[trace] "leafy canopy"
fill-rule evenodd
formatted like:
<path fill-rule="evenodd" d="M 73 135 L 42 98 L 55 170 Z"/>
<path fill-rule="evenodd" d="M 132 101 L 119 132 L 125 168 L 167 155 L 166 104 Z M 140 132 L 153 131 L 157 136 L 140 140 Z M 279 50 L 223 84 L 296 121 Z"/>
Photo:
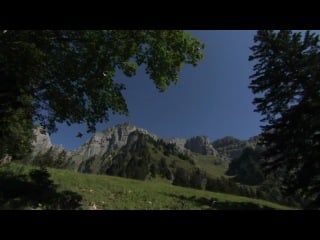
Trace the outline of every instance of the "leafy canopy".
<path fill-rule="evenodd" d="M 183 64 L 191 64 L 195 66 L 203 57 L 201 50 L 205 45 L 183 30 L 108 30 L 86 31 L 54 30 L 34 31 L 29 30 L 17 31 L 5 30 L 0 32 L 0 76 L 1 80 L 0 93 L 0 157 L 7 153 L 16 157 L 29 149 L 33 123 L 37 121 L 50 133 L 56 131 L 56 123 L 65 122 L 69 125 L 76 123 L 86 123 L 89 131 L 94 131 L 96 123 L 108 121 L 108 113 L 129 114 L 126 102 L 122 95 L 125 85 L 114 82 L 114 77 L 117 71 L 121 71 L 127 76 L 134 76 L 139 66 L 143 65 L 150 78 L 160 92 L 165 91 L 172 83 L 176 84 L 178 80 L 178 74 Z"/>

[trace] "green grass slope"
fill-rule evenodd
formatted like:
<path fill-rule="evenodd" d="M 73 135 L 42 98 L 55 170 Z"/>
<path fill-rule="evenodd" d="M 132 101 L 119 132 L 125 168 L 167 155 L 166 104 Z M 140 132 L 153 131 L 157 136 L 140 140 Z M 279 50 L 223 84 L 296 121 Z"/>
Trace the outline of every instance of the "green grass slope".
<path fill-rule="evenodd" d="M 225 174 L 228 168 L 228 167 L 222 164 L 218 164 L 219 160 L 217 157 L 206 155 L 194 154 L 194 156 L 193 158 L 197 167 L 206 172 L 208 176 L 213 177 L 225 177 L 227 178 L 230 177 Z"/>
<path fill-rule="evenodd" d="M 228 209 L 277 209 L 288 210 L 292 208 L 269 202 L 262 200 L 226 194 L 193 189 L 170 185 L 167 181 L 160 179 L 155 179 L 151 181 L 142 181 L 110 176 L 78 173 L 67 170 L 53 169 L 48 169 L 50 176 L 57 188 L 57 192 L 71 191 L 76 195 L 81 195 L 82 197 L 80 209 L 116 209 L 120 210 L 128 209 L 132 210 L 141 209 L 153 209 L 157 210 L 166 209 L 178 210 L 183 209 L 190 209 L 198 210 L 205 209 L 209 210 Z M 3 175 L 12 177 L 17 176 L 27 175 L 34 167 L 12 163 L 0 167 L 0 186 L 6 186 L 0 189 L 0 209 L 7 209 L 16 205 L 8 204 L 15 199 L 5 199 L 5 197 L 19 199 L 18 195 L 24 193 L 16 190 L 22 182 L 5 182 Z M 20 204 L 16 209 L 35 209 L 35 207 L 27 204 L 31 201 L 25 201 L 25 205 Z M 38 205 L 40 210 L 44 203 L 39 202 Z M 26 178 L 21 178 L 25 181 L 30 181 Z M 15 191 L 15 196 L 10 193 Z M 70 192 L 67 196 L 73 196 Z"/>

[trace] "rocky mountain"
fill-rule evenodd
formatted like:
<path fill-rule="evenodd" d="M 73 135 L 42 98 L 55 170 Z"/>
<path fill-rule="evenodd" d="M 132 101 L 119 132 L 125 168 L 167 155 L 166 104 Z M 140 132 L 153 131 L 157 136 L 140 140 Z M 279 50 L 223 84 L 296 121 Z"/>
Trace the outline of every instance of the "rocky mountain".
<path fill-rule="evenodd" d="M 135 126 L 127 122 L 119 124 L 111 128 L 106 129 L 102 132 L 97 132 L 89 141 L 84 144 L 78 149 L 74 151 L 74 156 L 81 156 L 83 160 L 90 158 L 94 156 L 102 156 L 107 155 L 113 152 L 117 151 L 127 144 L 128 140 L 128 136 L 133 132 L 137 131 L 138 132 L 146 135 L 157 141 L 160 138 L 144 129 Z M 182 154 L 192 155 L 192 153 L 196 153 L 206 155 L 218 156 L 218 152 L 214 148 L 207 137 L 203 136 L 197 136 L 189 139 L 181 139 L 177 138 L 169 139 L 162 139 L 165 143 L 172 144 L 176 146 L 178 152 Z"/>
<path fill-rule="evenodd" d="M 212 146 L 218 151 L 220 157 L 230 160 L 237 158 L 241 155 L 243 150 L 248 147 L 255 149 L 257 145 L 259 139 L 258 136 L 253 137 L 248 139 L 249 140 L 240 140 L 230 136 L 228 136 L 221 139 L 215 140 L 217 141 L 212 142 Z"/>
<path fill-rule="evenodd" d="M 215 141 L 211 143 L 207 137 L 203 136 L 196 136 L 189 139 L 176 138 L 168 139 L 162 139 L 166 143 L 175 145 L 178 152 L 191 156 L 194 154 L 209 155 L 218 157 L 225 160 L 229 161 L 240 156 L 243 150 L 247 147 L 255 148 L 258 141 L 258 137 L 253 137 L 247 140 L 240 140 L 229 136 Z M 136 131 L 149 136 L 156 141 L 162 138 L 160 138 L 144 129 L 135 126 L 128 122 L 123 123 L 107 129 L 102 132 L 96 132 L 90 140 L 74 151 L 66 151 L 74 160 L 81 159 L 81 161 L 88 159 L 95 156 L 104 156 L 117 151 L 127 144 L 128 137 L 131 133 Z M 45 133 L 39 128 L 35 130 L 36 139 L 33 144 L 34 148 L 34 155 L 38 154 L 42 154 L 46 152 L 50 149 L 52 149 L 56 152 L 60 153 L 64 149 L 60 146 L 56 146 L 52 145 L 49 135 Z"/>
<path fill-rule="evenodd" d="M 192 152 L 190 150 L 185 147 L 185 146 L 187 139 L 179 138 L 172 138 L 168 139 L 165 139 L 164 141 L 171 144 L 175 144 L 178 149 L 182 152 L 186 152 L 184 153 L 189 154 Z"/>
<path fill-rule="evenodd" d="M 186 140 L 185 147 L 186 148 L 190 150 L 192 152 L 201 154 L 206 155 L 210 155 L 217 156 L 218 154 L 217 150 L 213 147 L 208 138 L 209 137 L 201 136 L 197 136 Z"/>
<path fill-rule="evenodd" d="M 150 135 L 137 130 L 130 133 L 127 137 L 126 144 L 121 147 L 114 150 L 107 151 L 101 155 L 94 155 L 89 158 L 80 160 L 81 156 L 75 154 L 70 160 L 69 165 L 75 170 L 87 173 L 94 173 L 111 175 L 138 179 L 142 180 L 157 176 L 158 175 L 168 179 L 174 181 L 177 168 L 187 168 L 189 173 L 192 174 L 192 169 L 196 169 L 194 161 L 188 156 L 184 154 L 173 144 L 168 143 L 161 139 L 158 139 Z"/>
<path fill-rule="evenodd" d="M 127 137 L 127 141 L 118 149 L 114 150 L 110 150 L 110 149 L 99 155 L 94 155 L 80 162 L 78 169 L 80 172 L 93 173 L 98 173 L 121 176 L 127 176 L 127 171 L 128 165 L 132 160 L 143 159 L 145 160 L 138 165 L 148 168 L 150 158 L 149 149 L 147 144 L 156 141 L 148 135 L 142 133 L 138 131 L 134 131 L 129 133 Z M 72 159 L 76 158 L 77 154 L 75 154 Z"/>
<path fill-rule="evenodd" d="M 101 156 L 107 153 L 110 153 L 114 151 L 118 150 L 122 147 L 127 144 L 128 138 L 131 132 L 137 131 L 141 133 L 145 134 L 151 137 L 156 140 L 159 138 L 155 135 L 150 133 L 145 129 L 139 128 L 133 125 L 128 122 L 123 123 L 107 129 L 102 132 L 96 132 L 92 138 L 78 149 L 74 151 L 74 155 L 79 155 L 83 157 L 83 159 L 87 159 L 94 156 Z"/>
<path fill-rule="evenodd" d="M 53 145 L 51 142 L 51 140 L 48 133 L 47 133 L 40 127 L 38 127 L 34 129 L 35 140 L 32 142 L 33 150 L 32 155 L 33 157 L 40 154 L 44 154 L 49 151 L 51 151 L 55 154 L 58 154 L 65 150 L 63 149 L 61 145 Z"/>
<path fill-rule="evenodd" d="M 34 132 L 35 138 L 34 142 L 32 143 L 33 149 L 33 154 L 45 153 L 47 151 L 53 146 L 52 144 L 49 136 L 48 133 L 44 132 L 41 127 L 36 127 L 38 128 L 35 128 L 33 132 Z"/>
<path fill-rule="evenodd" d="M 35 156 L 45 154 L 48 150 L 52 148 L 53 146 L 50 139 L 49 135 L 40 127 L 36 127 L 33 131 L 35 138 L 33 142 L 32 143 L 33 150 L 31 154 L 31 161 Z M 3 163 L 10 162 L 12 159 L 12 157 L 8 155 L 4 155 L 6 156 L 2 159 L 0 159 L 0 164 Z M 30 158 L 30 156 L 27 157 Z"/>
<path fill-rule="evenodd" d="M 73 151 L 66 151 L 60 146 L 56 146 L 51 143 L 49 135 L 45 133 L 39 128 L 35 129 L 36 140 L 33 144 L 34 148 L 33 157 L 30 161 L 36 164 L 62 168 L 66 168 L 81 172 L 105 174 L 131 177 L 141 179 L 146 178 L 152 174 L 160 174 L 173 181 L 175 172 L 177 168 L 189 169 L 188 171 L 194 172 L 198 165 L 194 164 L 204 157 L 210 161 L 224 166 L 228 166 L 230 161 L 235 158 L 239 157 L 244 149 L 250 145 L 253 149 L 257 142 L 257 138 L 253 138 L 246 141 L 239 140 L 232 137 L 228 137 L 211 142 L 206 136 L 197 136 L 187 139 L 177 138 L 167 139 L 163 139 L 151 133 L 144 129 L 136 127 L 128 122 L 126 122 L 96 133 L 89 140 L 77 149 Z"/>

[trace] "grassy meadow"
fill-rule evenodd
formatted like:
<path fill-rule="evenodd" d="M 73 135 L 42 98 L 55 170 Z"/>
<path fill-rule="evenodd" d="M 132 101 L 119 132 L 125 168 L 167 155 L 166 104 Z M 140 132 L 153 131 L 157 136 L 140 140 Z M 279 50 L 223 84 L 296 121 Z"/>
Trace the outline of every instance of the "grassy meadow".
<path fill-rule="evenodd" d="M 262 200 L 227 194 L 174 186 L 169 183 L 169 181 L 158 178 L 144 181 L 104 175 L 84 174 L 65 170 L 48 168 L 48 172 L 56 188 L 53 196 L 60 201 L 72 203 L 74 198 L 79 199 L 79 205 L 74 209 L 95 210 L 101 209 L 112 210 L 190 210 L 249 209 L 271 209 L 288 210 L 292 208 Z M 28 193 L 24 192 L 30 187 L 28 175 L 35 167 L 28 166 L 15 163 L 0 166 L 0 205 L 1 209 L 47 209 L 48 203 L 51 204 L 50 199 L 47 204 L 37 200 L 35 194 L 42 196 L 40 192 Z M 64 207 L 59 209 L 69 209 L 65 203 Z M 23 196 L 23 194 L 27 194 L 31 200 Z M 13 180 L 19 176 L 19 181 Z M 29 188 L 32 189 L 42 189 L 40 188 Z M 68 193 L 63 196 L 62 193 Z"/>

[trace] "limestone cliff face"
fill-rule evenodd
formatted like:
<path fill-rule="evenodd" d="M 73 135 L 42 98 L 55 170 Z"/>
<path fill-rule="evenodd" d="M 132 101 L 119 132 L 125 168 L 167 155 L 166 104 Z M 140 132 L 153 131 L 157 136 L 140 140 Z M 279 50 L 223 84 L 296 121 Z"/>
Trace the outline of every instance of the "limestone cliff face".
<path fill-rule="evenodd" d="M 196 153 L 206 155 L 218 156 L 219 154 L 218 152 L 209 141 L 208 137 L 204 136 L 196 136 L 189 139 L 175 138 L 167 139 L 166 142 L 176 144 L 177 148 L 183 153 L 188 154 Z"/>
<path fill-rule="evenodd" d="M 212 143 L 213 146 L 218 152 L 221 157 L 231 160 L 240 157 L 240 156 L 245 148 L 250 147 L 254 149 L 256 148 L 258 141 L 258 137 L 253 137 L 247 140 L 240 140 L 230 136 L 229 136 L 217 140 Z"/>
<path fill-rule="evenodd" d="M 170 138 L 172 139 L 167 139 L 164 141 L 171 144 L 175 144 L 180 151 L 186 153 L 191 153 L 191 151 L 190 150 L 185 148 L 185 146 L 187 139 L 179 138 Z"/>
<path fill-rule="evenodd" d="M 208 138 L 209 137 L 201 136 L 197 136 L 186 140 L 185 147 L 186 148 L 193 152 L 205 155 L 210 155 L 217 156 L 218 154 L 217 150 L 213 147 Z"/>
<path fill-rule="evenodd" d="M 71 151 L 64 150 L 61 146 L 56 146 L 52 144 L 48 133 L 44 131 L 41 127 L 37 127 L 32 130 L 35 136 L 35 140 L 31 143 L 32 147 L 32 151 L 31 156 L 28 156 L 24 161 L 28 162 L 32 162 L 35 157 L 39 155 L 42 155 L 46 153 L 51 152 L 52 155 L 57 155 L 64 151 L 66 155 L 66 158 L 71 156 Z M 12 157 L 8 155 L 4 155 L 6 156 L 0 160 L 0 164 L 3 163 L 10 162 L 12 159 Z"/>
<path fill-rule="evenodd" d="M 66 156 L 71 156 L 71 151 L 65 150 L 64 150 L 62 146 L 60 145 L 53 145 L 50 138 L 49 134 L 42 129 L 41 127 L 38 127 L 33 130 L 34 131 L 35 139 L 32 143 L 33 148 L 32 155 L 33 157 L 40 154 L 44 154 L 50 151 L 53 155 L 61 153 L 63 151 L 65 151 L 66 154 Z"/>
<path fill-rule="evenodd" d="M 33 153 L 35 154 L 40 153 L 44 153 L 48 151 L 53 145 L 52 144 L 49 136 L 48 133 L 42 131 L 41 127 L 37 127 L 39 128 L 35 128 L 34 131 L 35 139 L 32 144 L 33 148 Z"/>
<path fill-rule="evenodd" d="M 132 132 L 137 131 L 148 135 L 157 140 L 157 137 L 144 129 L 139 128 L 127 122 L 122 124 L 117 125 L 111 128 L 109 128 L 102 132 L 96 132 L 92 138 L 73 153 L 76 155 L 81 155 L 83 159 L 87 159 L 94 156 L 101 156 L 105 154 L 110 152 L 115 151 L 126 145 L 128 140 L 128 137 Z"/>
<path fill-rule="evenodd" d="M 109 159 L 111 161 L 121 148 L 127 145 L 133 144 L 137 140 L 135 134 L 129 139 L 129 135 L 134 132 L 142 133 L 142 134 L 155 140 L 160 140 L 160 138 L 144 129 L 135 126 L 127 122 L 123 123 L 107 129 L 102 132 L 96 132 L 90 140 L 74 151 L 66 151 L 60 146 L 52 145 L 49 135 L 38 128 L 34 130 L 36 138 L 33 144 L 34 149 L 33 156 L 40 154 L 44 154 L 48 152 L 53 155 L 64 154 L 65 165 L 73 169 L 77 170 L 82 163 L 87 160 L 92 158 L 99 157 L 105 160 Z M 188 139 L 177 138 L 167 139 L 161 139 L 167 143 L 174 143 L 177 151 L 190 156 L 194 154 L 210 155 L 218 158 L 223 162 L 228 163 L 233 159 L 239 157 L 244 149 L 247 147 L 255 148 L 258 141 L 258 137 L 254 137 L 244 141 L 231 137 L 226 137 L 215 141 L 211 143 L 207 137 L 203 136 L 198 136 Z M 129 151 L 129 148 L 124 148 Z"/>

